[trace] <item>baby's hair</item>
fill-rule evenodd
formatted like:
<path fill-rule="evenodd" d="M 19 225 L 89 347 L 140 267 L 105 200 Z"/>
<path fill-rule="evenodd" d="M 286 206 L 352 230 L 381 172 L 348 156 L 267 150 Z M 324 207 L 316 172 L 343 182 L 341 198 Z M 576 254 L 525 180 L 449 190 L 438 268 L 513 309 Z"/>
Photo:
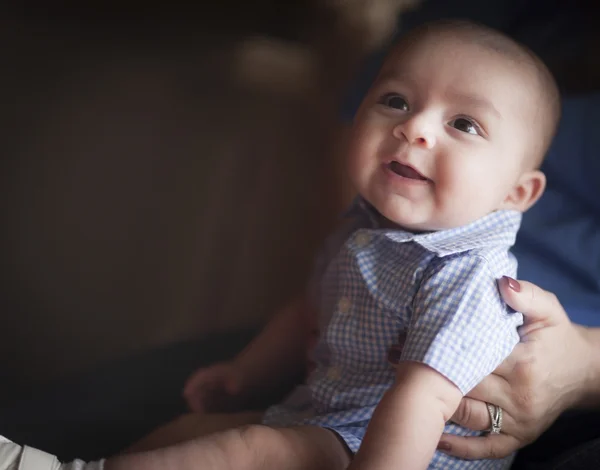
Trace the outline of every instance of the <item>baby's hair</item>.
<path fill-rule="evenodd" d="M 533 166 L 537 168 L 541 165 L 556 132 L 561 114 L 561 105 L 559 89 L 552 74 L 542 60 L 531 50 L 503 33 L 484 25 L 467 20 L 457 19 L 446 19 L 431 22 L 415 27 L 401 37 L 395 47 L 408 47 L 416 41 L 435 34 L 448 33 L 493 51 L 519 63 L 529 65 L 533 74 L 533 78 L 537 83 L 535 84 L 540 96 L 540 105 L 537 122 L 540 131 L 541 139 L 532 156 Z"/>

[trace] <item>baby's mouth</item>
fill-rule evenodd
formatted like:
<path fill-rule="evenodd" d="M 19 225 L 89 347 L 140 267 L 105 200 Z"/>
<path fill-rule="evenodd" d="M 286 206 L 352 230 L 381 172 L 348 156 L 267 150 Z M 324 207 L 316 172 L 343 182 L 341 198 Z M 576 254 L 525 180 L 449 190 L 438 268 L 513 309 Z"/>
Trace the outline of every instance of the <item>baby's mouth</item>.
<path fill-rule="evenodd" d="M 428 181 L 428 178 L 427 178 L 411 167 L 403 164 L 397 161 L 392 161 L 388 164 L 388 168 L 393 172 L 400 176 L 410 179 L 425 181 Z"/>

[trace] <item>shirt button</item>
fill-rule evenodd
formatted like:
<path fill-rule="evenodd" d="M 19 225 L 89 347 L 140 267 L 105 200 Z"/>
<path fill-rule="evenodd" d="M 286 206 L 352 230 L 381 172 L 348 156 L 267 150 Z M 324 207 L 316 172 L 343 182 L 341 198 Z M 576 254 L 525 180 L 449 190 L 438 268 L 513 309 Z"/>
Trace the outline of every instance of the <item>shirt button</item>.
<path fill-rule="evenodd" d="M 359 247 L 363 247 L 367 245 L 370 241 L 370 236 L 364 232 L 360 232 L 356 235 L 355 240 L 355 244 Z"/>
<path fill-rule="evenodd" d="M 339 368 L 335 367 L 331 367 L 328 371 L 327 376 L 329 379 L 334 380 L 339 380 L 341 377 L 341 372 Z"/>
<path fill-rule="evenodd" d="M 340 313 L 344 314 L 348 313 L 352 305 L 351 300 L 346 297 L 341 297 L 338 303 L 338 309 Z"/>

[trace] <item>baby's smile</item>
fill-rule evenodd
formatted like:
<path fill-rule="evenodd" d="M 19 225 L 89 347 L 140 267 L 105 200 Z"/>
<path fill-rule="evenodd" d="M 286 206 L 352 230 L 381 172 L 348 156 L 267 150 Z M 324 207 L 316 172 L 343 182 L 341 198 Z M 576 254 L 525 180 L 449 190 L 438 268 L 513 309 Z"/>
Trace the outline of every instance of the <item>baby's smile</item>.
<path fill-rule="evenodd" d="M 386 165 L 389 170 L 393 173 L 399 176 L 407 179 L 421 181 L 426 182 L 431 181 L 411 166 L 401 163 L 397 161 L 393 160 Z"/>

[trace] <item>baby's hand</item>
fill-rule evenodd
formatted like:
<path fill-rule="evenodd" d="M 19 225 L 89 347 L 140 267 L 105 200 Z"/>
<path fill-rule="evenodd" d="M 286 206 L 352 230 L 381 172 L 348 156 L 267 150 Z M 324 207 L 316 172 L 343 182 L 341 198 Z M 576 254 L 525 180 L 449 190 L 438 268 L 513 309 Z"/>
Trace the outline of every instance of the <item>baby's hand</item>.
<path fill-rule="evenodd" d="M 244 398 L 242 392 L 242 374 L 233 361 L 218 363 L 208 367 L 196 370 L 188 379 L 183 390 L 183 395 L 189 407 L 192 411 L 201 413 L 210 412 L 219 412 L 232 411 L 242 406 Z"/>

